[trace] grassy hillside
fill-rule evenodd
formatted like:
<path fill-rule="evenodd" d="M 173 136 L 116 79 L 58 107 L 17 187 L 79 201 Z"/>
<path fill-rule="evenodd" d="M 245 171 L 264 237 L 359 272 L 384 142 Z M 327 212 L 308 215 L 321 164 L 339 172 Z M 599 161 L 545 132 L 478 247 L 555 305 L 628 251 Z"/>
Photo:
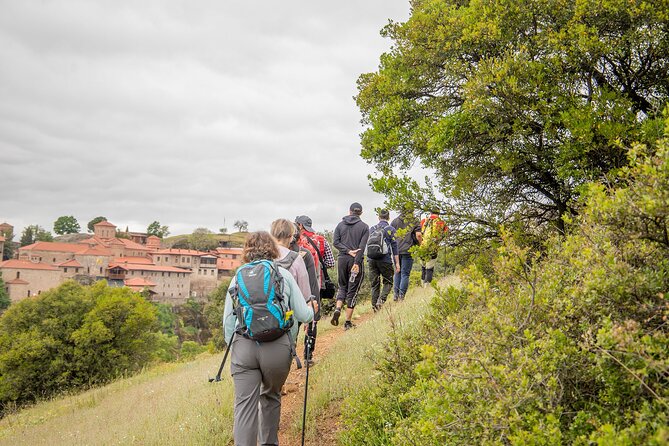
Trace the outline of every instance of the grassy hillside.
<path fill-rule="evenodd" d="M 229 375 L 225 371 L 222 383 L 210 384 L 206 379 L 215 374 L 222 356 L 205 354 L 192 362 L 160 365 L 135 376 L 117 381 L 107 386 L 45 402 L 0 420 L 0 445 L 121 444 L 153 445 L 162 444 L 192 444 L 196 445 L 227 444 L 231 441 L 233 388 Z M 389 331 L 404 326 L 409 326 L 423 314 L 432 290 L 419 288 L 412 292 L 405 303 L 390 305 L 354 330 L 346 332 L 331 326 L 325 319 L 318 328 L 324 340 L 332 330 L 338 330 L 340 336 L 334 337 L 328 353 L 312 370 L 310 382 L 308 431 L 313 438 L 317 433 L 315 421 L 337 423 L 335 419 L 322 420 L 319 416 L 326 413 L 346 396 L 354 393 L 375 379 L 370 352 L 379 348 Z M 291 414 L 289 425 L 295 434 L 301 429 L 301 409 Z M 359 307 L 358 315 L 369 312 L 369 302 Z"/>
<path fill-rule="evenodd" d="M 232 384 L 228 375 L 221 383 L 212 384 L 207 381 L 208 376 L 215 375 L 221 355 L 203 355 L 196 362 L 164 364 L 130 378 L 119 380 L 109 385 L 72 396 L 59 398 L 38 405 L 0 420 L 0 445 L 43 445 L 84 444 L 106 445 L 117 444 L 152 445 L 163 444 L 228 444 L 232 429 Z"/>

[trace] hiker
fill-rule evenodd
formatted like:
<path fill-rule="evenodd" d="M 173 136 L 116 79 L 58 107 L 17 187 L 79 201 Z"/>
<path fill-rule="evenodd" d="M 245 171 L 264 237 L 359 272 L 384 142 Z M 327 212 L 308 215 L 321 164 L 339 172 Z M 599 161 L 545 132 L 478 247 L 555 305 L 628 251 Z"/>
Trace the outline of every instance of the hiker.
<path fill-rule="evenodd" d="M 434 269 L 436 265 L 439 250 L 448 229 L 439 215 L 439 211 L 436 210 L 431 212 L 429 216 L 421 220 L 421 231 L 422 235 L 421 252 L 421 278 L 422 286 L 425 287 L 431 283 L 433 279 Z"/>
<path fill-rule="evenodd" d="M 422 240 L 421 226 L 410 209 L 405 209 L 391 222 L 391 226 L 397 230 L 405 232 L 403 236 L 398 239 L 398 244 L 400 271 L 395 273 L 394 280 L 394 301 L 403 300 L 408 290 L 410 281 L 410 274 L 413 268 L 414 260 L 410 250 L 412 247 L 420 244 Z"/>
<path fill-rule="evenodd" d="M 334 233 L 334 246 L 339 251 L 337 260 L 338 266 L 338 287 L 336 307 L 331 320 L 332 325 L 338 325 L 342 307 L 346 302 L 346 311 L 344 329 L 347 330 L 354 327 L 351 320 L 353 312 L 357 302 L 357 295 L 364 276 L 363 261 L 363 256 L 369 233 L 369 227 L 360 218 L 362 207 L 359 203 L 355 202 L 350 205 L 349 212 L 336 227 Z"/>
<path fill-rule="evenodd" d="M 390 215 L 388 210 L 383 209 L 378 212 L 379 223 L 369 228 L 369 235 L 366 247 L 366 252 L 368 259 L 369 271 L 371 286 L 371 302 L 373 311 L 378 311 L 385 302 L 390 292 L 393 282 L 394 273 L 400 273 L 400 264 L 398 250 L 398 245 L 395 239 L 395 228 L 390 225 L 388 221 Z"/>
<path fill-rule="evenodd" d="M 270 232 L 273 237 L 277 240 L 280 253 L 277 264 L 289 270 L 297 282 L 303 295 L 317 300 L 320 306 L 319 294 L 320 290 L 319 288 L 312 257 L 308 251 L 299 247 L 296 242 L 299 235 L 299 230 L 295 224 L 285 219 L 279 219 L 272 222 Z M 314 364 L 313 357 L 313 351 L 315 347 L 316 329 L 316 325 L 311 321 L 305 328 L 305 340 L 304 359 L 308 362 L 310 367 Z M 318 312 L 313 320 L 317 321 L 320 317 L 320 312 Z"/>
<path fill-rule="evenodd" d="M 285 219 L 278 219 L 271 223 L 270 230 L 270 234 L 274 237 L 278 244 L 279 256 L 275 259 L 278 265 L 288 270 L 296 281 L 301 292 L 307 301 L 315 297 L 311 290 L 308 273 L 303 258 L 296 252 L 292 251 L 289 247 L 292 241 L 295 230 L 293 223 Z"/>
<path fill-rule="evenodd" d="M 240 446 L 277 445 L 281 403 L 281 388 L 286 380 L 290 369 L 298 325 L 280 328 L 285 331 L 275 340 L 263 342 L 252 340 L 246 323 L 260 324 L 273 315 L 268 310 L 266 318 L 248 318 L 238 305 L 241 299 L 236 300 L 234 296 L 239 292 L 243 295 L 245 290 L 255 296 L 263 292 L 264 281 L 268 274 L 258 273 L 252 268 L 259 267 L 270 272 L 269 286 L 271 290 L 266 293 L 273 299 L 277 312 L 280 305 L 272 291 L 282 294 L 288 309 L 283 316 L 284 322 L 291 321 L 290 310 L 296 320 L 303 323 L 310 322 L 318 308 L 316 300 L 306 302 L 295 280 L 288 270 L 278 266 L 274 269 L 273 259 L 279 257 L 279 249 L 273 237 L 264 231 L 249 234 L 244 247 L 243 260 L 246 264 L 239 268 L 231 283 L 226 297 L 223 320 L 226 343 L 231 344 L 231 372 L 235 391 L 233 436 L 235 445 Z M 237 288 L 237 280 L 249 268 L 252 273 L 246 273 L 247 280 Z M 257 282 L 252 282 L 252 277 L 256 277 Z"/>
<path fill-rule="evenodd" d="M 320 290 L 324 288 L 324 269 L 335 267 L 335 260 L 330 246 L 326 239 L 321 235 L 316 233 L 312 226 L 312 219 L 305 215 L 296 217 L 295 222 L 300 229 L 300 237 L 298 242 L 299 246 L 308 250 L 312 255 L 317 272 Z"/>

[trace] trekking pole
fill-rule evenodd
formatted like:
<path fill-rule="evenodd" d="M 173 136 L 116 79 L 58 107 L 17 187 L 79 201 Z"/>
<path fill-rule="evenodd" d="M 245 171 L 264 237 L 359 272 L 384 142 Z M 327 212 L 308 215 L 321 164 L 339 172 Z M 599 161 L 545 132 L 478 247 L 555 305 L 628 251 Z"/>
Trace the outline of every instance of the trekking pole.
<path fill-rule="evenodd" d="M 310 361 L 308 360 L 304 362 L 306 362 L 306 370 L 305 389 L 303 409 L 303 422 L 302 431 L 301 446 L 305 446 L 306 413 L 307 409 L 307 401 L 309 378 L 309 371 L 310 367 L 309 365 Z M 305 357 L 309 358 L 311 347 L 311 330 L 307 330 L 307 339 Z M 314 329 L 317 323 L 318 322 L 313 322 Z"/>
<path fill-rule="evenodd" d="M 234 331 L 231 337 L 222 361 L 215 378 L 209 378 L 209 382 L 220 382 L 221 380 L 221 375 L 227 358 L 235 335 Z"/>

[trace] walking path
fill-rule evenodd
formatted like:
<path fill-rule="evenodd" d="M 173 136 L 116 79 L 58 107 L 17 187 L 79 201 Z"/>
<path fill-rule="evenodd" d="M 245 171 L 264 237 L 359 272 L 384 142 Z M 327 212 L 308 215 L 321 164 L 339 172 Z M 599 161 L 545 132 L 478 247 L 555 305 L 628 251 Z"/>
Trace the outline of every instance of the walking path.
<path fill-rule="evenodd" d="M 297 418 L 301 419 L 303 407 L 306 372 L 306 363 L 299 371 L 294 364 L 287 379 L 284 389 L 286 393 L 282 398 L 282 405 L 281 422 L 279 432 L 279 445 L 301 445 L 301 432 L 294 428 L 294 423 Z M 318 446 L 335 445 L 337 435 L 341 427 L 340 420 L 339 401 L 335 401 L 328 407 L 326 412 L 317 415 L 316 434 L 310 442 L 308 437 L 304 444 Z M 314 354 L 315 365 L 310 369 L 316 368 L 330 352 L 337 339 L 345 334 L 342 317 L 340 325 L 322 333 L 318 333 L 317 344 Z M 362 315 L 354 321 L 357 326 L 363 324 L 374 315 L 371 311 Z M 330 317 L 325 317 L 319 322 L 319 326 L 330 325 Z M 298 353 L 303 358 L 303 338 L 300 337 Z M 314 389 L 310 380 L 310 391 Z M 307 403 L 307 410 L 310 410 L 309 403 Z"/>

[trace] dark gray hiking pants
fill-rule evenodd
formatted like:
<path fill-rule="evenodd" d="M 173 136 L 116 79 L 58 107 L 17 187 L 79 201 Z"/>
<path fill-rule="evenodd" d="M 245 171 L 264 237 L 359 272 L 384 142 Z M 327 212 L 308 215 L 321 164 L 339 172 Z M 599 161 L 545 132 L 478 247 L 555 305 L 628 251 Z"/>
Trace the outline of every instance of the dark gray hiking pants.
<path fill-rule="evenodd" d="M 235 446 L 278 445 L 278 434 L 281 406 L 281 389 L 287 378 L 291 365 L 291 346 L 288 334 L 275 341 L 260 343 L 235 335 L 231 349 L 231 373 L 234 382 L 235 392 L 233 437 Z"/>

